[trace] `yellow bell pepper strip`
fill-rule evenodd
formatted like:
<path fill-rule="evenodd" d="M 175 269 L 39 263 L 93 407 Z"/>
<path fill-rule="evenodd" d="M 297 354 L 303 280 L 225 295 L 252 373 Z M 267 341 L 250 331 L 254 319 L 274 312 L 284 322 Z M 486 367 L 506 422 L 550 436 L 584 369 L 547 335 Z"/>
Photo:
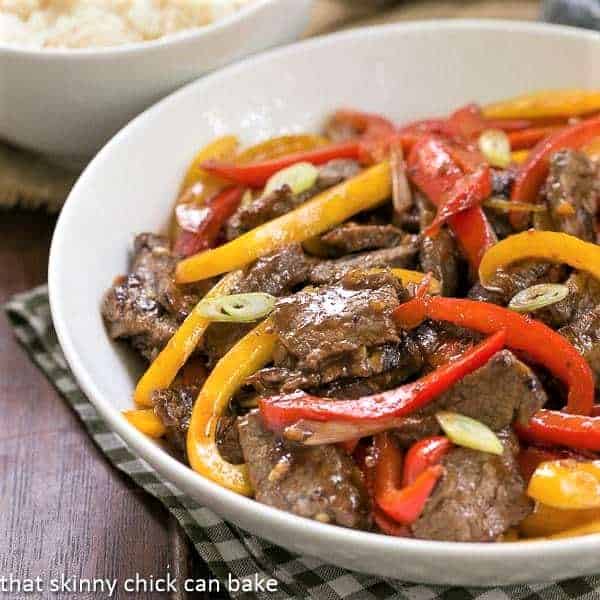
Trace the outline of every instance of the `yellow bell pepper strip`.
<path fill-rule="evenodd" d="M 421 272 L 398 268 L 392 268 L 391 270 L 395 277 L 399 279 L 404 285 L 411 283 L 417 285 L 421 285 L 427 276 L 427 274 Z M 441 294 L 441 283 L 436 279 L 430 276 L 428 291 L 433 294 Z"/>
<path fill-rule="evenodd" d="M 386 161 L 364 171 L 355 177 L 323 192 L 293 211 L 256 228 L 228 243 L 217 248 L 203 252 L 180 262 L 176 269 L 176 282 L 181 283 L 188 283 L 201 280 L 242 267 L 286 245 L 296 242 L 302 242 L 328 230 L 360 212 L 373 208 L 391 196 L 392 190 L 390 164 Z"/>
<path fill-rule="evenodd" d="M 138 409 L 136 410 L 131 410 L 123 411 L 123 415 L 127 420 L 131 424 L 138 430 L 151 438 L 158 439 L 164 436 L 166 432 L 166 428 L 160 418 L 155 413 L 153 409 Z"/>
<path fill-rule="evenodd" d="M 329 143 L 327 139 L 321 136 L 315 135 L 286 135 L 275 137 L 259 143 L 240 152 L 234 160 L 235 164 L 244 164 L 252 162 L 259 162 L 276 159 L 291 154 L 313 150 Z"/>
<path fill-rule="evenodd" d="M 234 156 L 238 146 L 238 139 L 234 136 L 225 136 L 216 139 L 201 149 L 196 155 L 188 168 L 181 187 L 182 192 L 199 182 L 204 182 L 212 176 L 201 168 L 200 165 L 207 160 L 226 160 L 230 159 Z"/>
<path fill-rule="evenodd" d="M 488 105 L 483 108 L 483 113 L 486 118 L 493 119 L 534 119 L 565 118 L 584 115 L 600 111 L 600 90 L 574 89 L 560 89 L 556 90 L 545 90 L 532 93 Z"/>
<path fill-rule="evenodd" d="M 529 482 L 527 493 L 533 499 L 543 504 L 554 508 L 579 510 L 595 508 L 600 508 L 600 461 L 578 461 L 570 459 L 541 463 L 532 476 Z"/>
<path fill-rule="evenodd" d="M 565 539 L 568 538 L 585 536 L 600 533 L 600 520 L 596 520 L 591 522 L 550 536 L 542 539 L 553 540 Z"/>
<path fill-rule="evenodd" d="M 522 164 L 526 161 L 531 151 L 527 150 L 519 150 L 511 152 L 511 159 L 513 163 L 518 164 L 516 165 Z"/>
<path fill-rule="evenodd" d="M 134 392 L 134 401 L 141 406 L 153 406 L 152 393 L 157 390 L 168 388 L 171 384 L 179 371 L 187 361 L 198 345 L 211 321 L 199 315 L 199 305 L 196 305 L 185 320 L 153 362 L 139 381 Z M 237 281 L 241 278 L 241 272 L 237 271 L 221 279 L 208 293 L 204 299 L 208 299 L 228 294 Z"/>
<path fill-rule="evenodd" d="M 222 458 L 216 444 L 216 430 L 220 416 L 224 413 L 232 397 L 244 383 L 246 379 L 267 364 L 272 358 L 276 337 L 270 330 L 270 321 L 266 320 L 255 328 L 237 343 L 217 364 L 206 381 L 194 405 L 187 440 L 187 453 L 190 464 L 196 472 L 224 487 L 243 495 L 251 495 L 253 491 L 249 479 L 246 465 L 233 465 Z"/>
<path fill-rule="evenodd" d="M 565 263 L 576 269 L 586 271 L 600 280 L 600 246 L 590 242 L 585 242 L 574 236 L 557 232 L 529 230 L 525 232 L 509 236 L 493 246 L 483 256 L 479 269 L 479 276 L 481 284 L 486 287 L 490 287 L 493 277 L 498 270 L 505 269 L 511 264 L 526 259 L 541 259 L 558 263 Z"/>
<path fill-rule="evenodd" d="M 600 519 L 600 509 L 596 508 L 592 509 L 577 510 L 573 509 L 557 509 L 537 502 L 534 511 L 523 520 L 519 526 L 520 533 L 525 537 L 529 538 L 534 537 L 545 537 L 561 533 L 570 529 L 583 526 Z"/>

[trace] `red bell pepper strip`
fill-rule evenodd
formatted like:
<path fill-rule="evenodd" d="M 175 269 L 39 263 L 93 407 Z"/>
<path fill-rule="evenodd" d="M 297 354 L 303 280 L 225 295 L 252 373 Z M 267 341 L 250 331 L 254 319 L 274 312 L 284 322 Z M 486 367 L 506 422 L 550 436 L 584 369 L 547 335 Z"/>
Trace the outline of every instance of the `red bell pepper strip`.
<path fill-rule="evenodd" d="M 426 405 L 465 376 L 482 366 L 496 353 L 504 347 L 505 335 L 501 330 L 465 353 L 461 359 L 443 366 L 418 380 L 395 389 L 353 400 L 340 400 L 313 396 L 301 391 L 289 394 L 259 399 L 259 408 L 265 424 L 270 430 L 281 431 L 287 426 L 304 419 L 318 421 L 338 420 L 356 423 L 370 423 L 383 421 L 391 417 L 405 416 L 412 413 Z"/>
<path fill-rule="evenodd" d="M 520 438 L 531 442 L 558 445 L 581 450 L 590 450 L 596 452 L 600 452 L 600 417 L 583 416 L 548 410 L 539 410 L 526 425 L 517 424 L 515 428 Z"/>
<path fill-rule="evenodd" d="M 413 181 L 429 199 L 440 209 L 447 201 L 452 191 L 465 176 L 464 167 L 474 170 L 475 164 L 479 162 L 478 157 L 453 146 L 441 137 L 429 135 L 423 138 L 414 145 L 408 159 L 409 175 Z M 449 225 L 456 235 L 473 269 L 477 269 L 483 255 L 496 242 L 496 236 L 481 207 L 473 207 L 449 218 Z"/>
<path fill-rule="evenodd" d="M 351 141 L 342 143 L 329 145 L 303 152 L 294 153 L 280 158 L 255 163 L 239 164 L 211 160 L 200 164 L 201 168 L 206 171 L 238 184 L 256 188 L 263 188 L 271 176 L 283 169 L 300 162 L 307 162 L 318 165 L 337 159 L 359 159 L 361 152 L 361 147 L 359 141 Z"/>
<path fill-rule="evenodd" d="M 532 203 L 537 201 L 539 191 L 549 171 L 549 159 L 557 151 L 563 149 L 578 149 L 600 135 L 600 117 L 596 117 L 563 129 L 538 143 L 531 152 L 527 160 L 520 166 L 511 195 L 513 201 Z M 513 212 L 510 216 L 513 227 L 522 227 L 525 222 L 523 216 Z"/>
<path fill-rule="evenodd" d="M 407 486 L 413 484 L 420 475 L 429 467 L 439 464 L 441 460 L 450 450 L 453 446 L 449 439 L 443 436 L 435 436 L 422 439 L 412 445 L 408 451 L 406 456 L 403 473 L 402 486 Z"/>
<path fill-rule="evenodd" d="M 203 214 L 193 231 L 182 230 L 175 243 L 174 252 L 181 257 L 187 257 L 212 247 L 216 241 L 223 225 L 233 214 L 240 204 L 245 189 L 241 187 L 230 187 L 217 194 L 208 200 L 205 205 L 198 208 Z M 185 206 L 181 204 L 179 208 Z"/>
<path fill-rule="evenodd" d="M 431 224 L 425 229 L 424 234 L 427 236 L 435 236 L 439 232 L 439 228 L 446 222 L 453 217 L 473 208 L 480 207 L 483 201 L 492 195 L 492 180 L 491 171 L 488 166 L 482 166 L 476 172 L 465 175 L 462 179 L 459 179 L 453 189 L 448 195 L 447 201 L 439 207 L 435 218 Z"/>
<path fill-rule="evenodd" d="M 555 133 L 562 128 L 559 126 L 547 126 L 543 127 L 534 127 L 527 129 L 514 131 L 507 134 L 510 142 L 512 151 L 515 151 L 525 149 L 530 149 L 536 145 L 537 143 Z"/>
<path fill-rule="evenodd" d="M 401 326 L 406 322 L 413 325 L 419 315 L 430 319 L 450 322 L 458 326 L 474 330 L 489 335 L 499 331 L 505 331 L 507 347 L 525 352 L 532 360 L 544 366 L 569 387 L 567 410 L 572 414 L 590 415 L 594 401 L 594 377 L 589 365 L 568 340 L 541 322 L 505 308 L 488 303 L 472 300 L 427 296 L 423 298 L 415 298 L 399 306 L 394 312 L 394 317 Z"/>
<path fill-rule="evenodd" d="M 387 434 L 380 434 L 375 441 L 378 456 L 375 468 L 374 497 L 376 505 L 389 517 L 400 524 L 409 525 L 418 519 L 422 512 L 426 502 L 443 472 L 443 468 L 439 465 L 427 467 L 410 485 L 401 488 L 402 466 L 402 454 Z"/>
<path fill-rule="evenodd" d="M 451 136 L 468 141 L 477 137 L 485 130 L 489 128 L 482 114 L 480 107 L 475 104 L 469 104 L 453 112 L 448 119 L 446 130 Z"/>

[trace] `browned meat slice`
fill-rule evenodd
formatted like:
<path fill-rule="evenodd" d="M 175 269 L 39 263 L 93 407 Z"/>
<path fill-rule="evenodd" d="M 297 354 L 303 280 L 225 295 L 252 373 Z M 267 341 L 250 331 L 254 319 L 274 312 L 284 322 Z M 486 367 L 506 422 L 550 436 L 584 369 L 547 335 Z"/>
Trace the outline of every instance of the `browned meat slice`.
<path fill-rule="evenodd" d="M 308 518 L 352 528 L 365 529 L 369 527 L 369 504 L 360 473 L 350 457 L 345 452 L 334 445 L 326 445 L 309 448 L 293 445 L 276 438 L 274 434 L 264 428 L 260 415 L 256 410 L 239 419 L 238 425 L 240 441 L 257 501 Z"/>
<path fill-rule="evenodd" d="M 242 464 L 244 459 L 239 439 L 239 433 L 237 425 L 237 417 L 233 416 L 224 416 L 220 418 L 216 433 L 216 444 L 220 454 L 225 460 L 233 464 Z"/>
<path fill-rule="evenodd" d="M 525 494 L 525 486 L 516 461 L 516 455 L 519 449 L 518 442 L 512 434 L 504 432 L 501 437 L 505 450 L 502 457 L 464 448 L 453 449 L 442 461 L 445 472 L 426 505 L 423 514 L 412 526 L 414 536 L 421 539 L 467 542 L 489 542 L 495 540 L 508 529 L 519 524 L 532 510 L 532 503 Z"/>
<path fill-rule="evenodd" d="M 520 361 L 507 349 L 495 355 L 487 364 L 464 378 L 423 410 L 411 416 L 405 427 L 399 427 L 395 432 L 398 439 L 405 445 L 409 445 L 421 437 L 440 434 L 440 429 L 435 416 L 436 411 L 447 410 L 463 414 L 479 421 L 496 431 L 509 427 L 513 421 L 527 422 L 534 412 L 543 407 L 547 400 L 546 393 L 537 377 L 530 368 Z"/>
<path fill-rule="evenodd" d="M 290 297 L 280 300 L 272 314 L 274 329 L 283 352 L 296 362 L 296 369 L 311 371 L 323 370 L 325 363 L 362 348 L 400 342 L 391 314 L 394 308 L 399 304 L 398 285 L 394 278 L 386 273 L 377 274 L 373 277 L 364 274 L 364 287 L 360 288 L 362 276 L 357 272 L 352 274 L 340 284 L 311 291 L 302 291 Z M 382 277 L 388 277 L 388 282 L 381 285 Z"/>
<path fill-rule="evenodd" d="M 200 390 L 201 385 L 182 385 L 154 392 L 152 398 L 157 416 L 161 419 L 167 430 L 167 439 L 173 447 L 185 456 L 186 452 L 186 438 L 189 427 L 193 405 Z"/>
<path fill-rule="evenodd" d="M 596 377 L 596 396 L 600 395 L 600 304 L 594 309 L 586 312 L 569 325 L 560 329 L 560 333 L 567 338 L 584 357 L 592 369 Z"/>
<path fill-rule="evenodd" d="M 205 332 L 203 343 L 203 347 L 207 357 L 208 366 L 212 367 L 240 340 L 248 333 L 252 330 L 255 324 L 239 323 L 212 323 Z"/>
<path fill-rule="evenodd" d="M 178 286 L 174 284 L 173 275 L 177 259 L 170 251 L 168 240 L 164 237 L 151 234 L 141 234 L 135 239 L 134 252 L 130 273 L 118 280 L 105 297 L 102 308 L 102 313 L 111 338 L 129 338 L 133 346 L 148 360 L 152 360 L 175 332 L 178 325 L 206 292 L 206 286 Z"/>
<path fill-rule="evenodd" d="M 550 173 L 545 186 L 545 194 L 554 228 L 561 231 L 588 241 L 596 241 L 596 229 L 595 225 L 600 195 L 600 170 L 585 154 L 570 150 L 565 150 L 555 153 L 550 159 Z"/>
<path fill-rule="evenodd" d="M 577 272 L 572 274 L 565 283 L 569 290 L 569 295 L 563 300 L 545 309 L 535 312 L 534 316 L 543 321 L 556 328 L 564 326 L 579 318 L 596 307 L 600 305 L 600 281 L 594 277 L 584 272 Z"/>
<path fill-rule="evenodd" d="M 421 270 L 426 273 L 431 272 L 435 278 L 441 282 L 442 286 L 442 295 L 447 296 L 454 296 L 457 291 L 459 283 L 459 260 L 460 252 L 453 237 L 447 229 L 443 228 L 435 238 L 423 236 L 420 243 L 419 256 L 419 261 L 421 266 Z"/>
<path fill-rule="evenodd" d="M 485 288 L 478 282 L 468 293 L 469 298 L 506 306 L 517 293 L 537 284 L 544 283 L 558 283 L 563 280 L 564 270 L 561 266 L 545 262 L 532 260 L 526 260 L 512 266 L 505 271 L 499 271 L 494 277 L 490 284 L 490 289 L 493 285 L 494 290 Z"/>
<path fill-rule="evenodd" d="M 358 174 L 361 166 L 356 161 L 348 160 L 333 160 L 319 167 L 319 176 L 314 187 L 303 194 L 294 195 L 289 187 L 285 187 L 263 196 L 258 197 L 248 204 L 242 204 L 227 223 L 226 234 L 227 239 L 231 240 L 248 231 L 293 210 L 320 192 Z"/>
<path fill-rule="evenodd" d="M 340 280 L 344 275 L 353 270 L 366 270 L 374 268 L 391 267 L 410 267 L 414 265 L 414 260 L 418 250 L 412 238 L 404 243 L 395 247 L 357 254 L 334 260 L 327 260 L 319 262 L 311 269 L 310 278 L 311 282 L 319 285 L 333 283 Z"/>
<path fill-rule="evenodd" d="M 340 226 L 321 236 L 321 242 L 325 244 L 329 247 L 344 254 L 348 254 L 365 250 L 388 248 L 396 246 L 400 243 L 404 235 L 402 231 L 392 225 L 365 225 L 354 223 L 349 223 Z"/>
<path fill-rule="evenodd" d="M 510 198 L 511 193 L 516 177 L 516 170 L 511 168 L 503 170 L 492 169 L 492 191 L 494 196 L 500 196 L 506 198 Z"/>

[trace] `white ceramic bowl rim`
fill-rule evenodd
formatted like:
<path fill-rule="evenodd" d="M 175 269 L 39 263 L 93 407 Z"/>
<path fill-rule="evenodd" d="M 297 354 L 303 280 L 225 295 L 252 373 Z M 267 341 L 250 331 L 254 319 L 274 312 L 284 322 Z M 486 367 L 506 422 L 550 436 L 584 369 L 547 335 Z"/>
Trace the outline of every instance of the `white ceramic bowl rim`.
<path fill-rule="evenodd" d="M 196 477 L 194 484 L 206 493 L 236 506 L 241 511 L 252 511 L 263 520 L 281 526 L 302 528 L 317 539 L 321 537 L 333 538 L 343 546 L 369 548 L 375 544 L 382 550 L 403 550 L 417 557 L 421 556 L 442 561 L 448 555 L 468 561 L 475 551 L 480 558 L 496 561 L 504 559 L 523 560 L 541 552 L 545 557 L 571 556 L 577 553 L 597 551 L 600 540 L 599 534 L 582 537 L 552 541 L 537 541 L 488 544 L 432 541 L 393 537 L 324 524 L 279 510 L 234 493 L 197 474 L 148 439 L 127 422 L 101 392 L 83 366 L 75 351 L 68 325 L 69 315 L 62 312 L 61 289 L 53 282 L 58 281 L 63 240 L 77 206 L 70 198 L 86 187 L 91 172 L 102 168 L 113 147 L 144 128 L 146 116 L 169 111 L 172 103 L 181 95 L 186 95 L 220 78 L 268 60 L 273 53 L 294 53 L 304 48 L 325 47 L 339 39 L 375 35 L 379 32 L 397 29 L 409 31 L 442 30 L 516 31 L 541 35 L 549 33 L 561 37 L 584 37 L 600 42 L 600 33 L 562 26 L 501 20 L 458 19 L 454 20 L 431 20 L 351 30 L 309 40 L 249 58 L 190 84 L 162 101 L 135 119 L 109 142 L 87 168 L 71 193 L 58 221 L 52 243 L 49 268 L 49 286 L 52 315 L 59 340 L 69 364 L 84 392 L 113 430 L 131 443 L 132 447 L 145 455 L 164 472 L 172 472 L 182 479 Z"/>
<path fill-rule="evenodd" d="M 134 54 L 153 49 L 182 44 L 190 40 L 211 34 L 243 20 L 266 5 L 279 2 L 282 0 L 254 0 L 253 2 L 239 9 L 232 14 L 201 27 L 187 29 L 153 40 L 142 42 L 136 42 L 104 47 L 76 48 L 35 48 L 4 43 L 0 42 L 0 53 L 48 59 L 66 59 L 105 58 Z"/>

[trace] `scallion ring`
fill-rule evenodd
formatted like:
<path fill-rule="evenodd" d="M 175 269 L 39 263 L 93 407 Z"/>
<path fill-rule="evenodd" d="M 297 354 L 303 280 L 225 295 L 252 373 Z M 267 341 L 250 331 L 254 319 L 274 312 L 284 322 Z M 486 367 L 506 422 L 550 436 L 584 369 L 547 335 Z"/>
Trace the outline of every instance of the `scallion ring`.
<path fill-rule="evenodd" d="M 281 189 L 285 186 L 289 187 L 294 195 L 300 194 L 308 190 L 314 186 L 319 176 L 319 171 L 315 166 L 307 162 L 300 162 L 277 172 L 269 179 L 263 192 L 264 196 Z"/>
<path fill-rule="evenodd" d="M 566 285 L 546 283 L 532 286 L 520 292 L 513 297 L 508 306 L 512 310 L 522 313 L 531 312 L 554 304 L 563 300 L 569 295 L 570 291 Z"/>
<path fill-rule="evenodd" d="M 483 132 L 479 137 L 478 144 L 480 150 L 491 166 L 502 168 L 507 168 L 512 161 L 510 140 L 505 132 L 501 130 L 490 129 Z"/>
<path fill-rule="evenodd" d="M 245 294 L 237 294 L 208 299 L 200 302 L 198 309 L 200 315 L 212 321 L 219 322 L 236 322 L 243 323 L 256 321 L 268 315 L 272 310 L 276 302 L 276 298 L 270 294 L 262 293 L 247 293 Z"/>
<path fill-rule="evenodd" d="M 454 444 L 475 450 L 498 455 L 502 455 L 504 450 L 501 442 L 494 432 L 484 424 L 467 416 L 457 413 L 443 411 L 436 413 L 435 417 L 446 435 Z"/>

